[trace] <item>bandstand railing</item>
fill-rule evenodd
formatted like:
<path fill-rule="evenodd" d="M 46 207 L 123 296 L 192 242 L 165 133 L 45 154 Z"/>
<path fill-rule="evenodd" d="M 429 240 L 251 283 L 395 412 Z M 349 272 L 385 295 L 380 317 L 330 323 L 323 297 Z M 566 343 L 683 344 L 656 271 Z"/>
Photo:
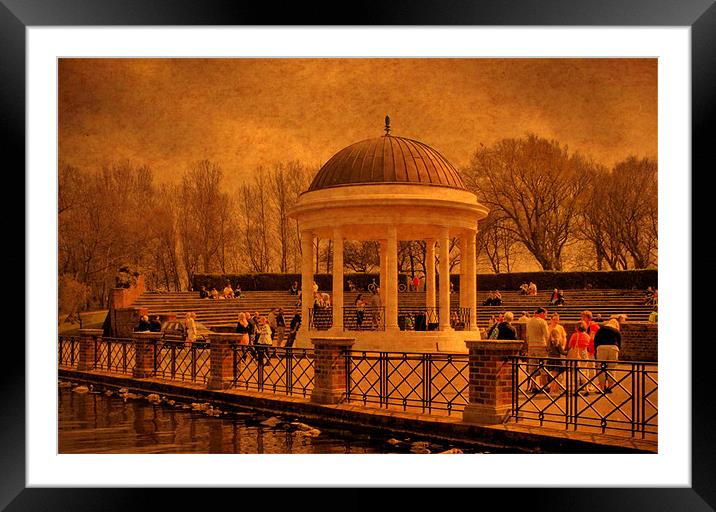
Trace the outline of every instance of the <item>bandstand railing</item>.
<path fill-rule="evenodd" d="M 366 306 L 362 308 L 358 308 L 353 305 L 351 306 L 344 306 L 343 311 L 343 319 L 344 331 L 385 331 L 385 306 Z"/>

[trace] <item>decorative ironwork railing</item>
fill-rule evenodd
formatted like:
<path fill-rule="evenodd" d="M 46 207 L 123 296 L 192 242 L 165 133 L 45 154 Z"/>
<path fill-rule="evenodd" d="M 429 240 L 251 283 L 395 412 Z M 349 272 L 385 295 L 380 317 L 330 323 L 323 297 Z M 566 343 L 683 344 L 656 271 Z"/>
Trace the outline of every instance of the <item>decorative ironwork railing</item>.
<path fill-rule="evenodd" d="M 79 337 L 75 336 L 58 336 L 58 366 L 73 368 L 78 366 L 80 348 Z"/>
<path fill-rule="evenodd" d="M 291 396 L 296 395 L 307 397 L 314 386 L 314 349 L 291 348 L 256 345 L 233 345 L 233 363 L 234 373 L 232 387 L 242 389 L 284 394 Z"/>
<path fill-rule="evenodd" d="M 399 406 L 403 409 L 418 409 L 422 412 L 446 411 L 449 415 L 464 408 L 468 400 L 468 354 L 412 353 L 371 352 L 363 351 L 347 351 L 345 355 L 346 373 L 346 401 L 377 404 L 381 407 Z"/>
<path fill-rule="evenodd" d="M 385 331 L 385 308 L 382 306 L 366 306 L 359 310 L 355 305 L 343 307 L 343 319 L 344 331 Z"/>
<path fill-rule="evenodd" d="M 210 348 L 205 344 L 194 343 L 189 346 L 183 342 L 167 341 L 155 342 L 154 349 L 154 375 L 159 378 L 170 380 L 177 380 L 185 382 L 200 383 L 207 384 L 210 370 Z"/>
<path fill-rule="evenodd" d="M 566 430 L 570 428 L 604 433 L 609 430 L 628 431 L 634 436 L 658 435 L 658 373 L 656 364 L 643 362 L 628 362 L 522 357 L 513 357 L 512 362 L 513 367 L 512 398 L 512 416 L 517 421 L 528 420 L 537 421 L 541 427 L 546 422 L 563 424 Z"/>
<path fill-rule="evenodd" d="M 135 349 L 133 340 L 129 338 L 115 338 L 104 337 L 96 339 L 94 367 L 95 369 L 118 373 L 132 373 L 135 365 Z"/>
<path fill-rule="evenodd" d="M 333 319 L 332 306 L 327 306 L 323 307 L 313 307 L 309 309 L 309 324 L 311 329 L 316 330 L 327 330 L 332 327 Z"/>

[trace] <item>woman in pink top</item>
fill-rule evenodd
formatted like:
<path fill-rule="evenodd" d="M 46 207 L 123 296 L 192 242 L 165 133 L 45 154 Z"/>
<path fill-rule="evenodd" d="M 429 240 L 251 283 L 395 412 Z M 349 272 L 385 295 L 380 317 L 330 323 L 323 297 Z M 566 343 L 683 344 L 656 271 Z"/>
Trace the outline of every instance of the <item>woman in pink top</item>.
<path fill-rule="evenodd" d="M 583 320 L 577 323 L 575 331 L 570 338 L 568 346 L 569 346 L 568 359 L 579 359 L 578 368 L 579 366 L 579 385 L 587 384 L 586 395 L 594 388 L 589 383 L 593 377 L 593 371 L 590 354 L 594 352 L 592 337 L 587 332 L 587 325 Z"/>

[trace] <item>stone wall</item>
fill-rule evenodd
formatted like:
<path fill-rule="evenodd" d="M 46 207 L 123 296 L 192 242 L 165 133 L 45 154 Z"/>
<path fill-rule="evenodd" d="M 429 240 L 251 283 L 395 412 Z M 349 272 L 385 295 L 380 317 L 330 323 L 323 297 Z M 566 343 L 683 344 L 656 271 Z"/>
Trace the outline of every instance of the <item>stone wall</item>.
<path fill-rule="evenodd" d="M 116 288 L 112 290 L 111 308 L 116 308 L 118 309 L 130 307 L 137 298 L 145 291 L 144 278 L 141 274 L 137 278 L 137 284 L 129 288 Z"/>
<path fill-rule="evenodd" d="M 658 324 L 645 322 L 626 322 L 621 326 L 622 344 L 620 355 L 621 360 L 658 362 Z"/>

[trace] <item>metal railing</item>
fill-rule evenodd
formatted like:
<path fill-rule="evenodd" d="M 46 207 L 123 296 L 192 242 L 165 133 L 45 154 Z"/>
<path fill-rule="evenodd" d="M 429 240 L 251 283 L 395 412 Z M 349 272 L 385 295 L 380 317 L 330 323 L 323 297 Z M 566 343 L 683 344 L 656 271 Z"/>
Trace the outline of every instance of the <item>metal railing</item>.
<path fill-rule="evenodd" d="M 359 310 L 355 305 L 343 307 L 343 319 L 344 331 L 385 331 L 385 306 L 366 306 Z"/>
<path fill-rule="evenodd" d="M 241 389 L 284 394 L 291 396 L 296 395 L 307 397 L 314 386 L 314 349 L 291 348 L 256 345 L 232 345 L 234 371 L 232 387 Z"/>
<path fill-rule="evenodd" d="M 79 337 L 75 336 L 58 336 L 58 366 L 73 368 L 77 367 L 79 360 L 79 354 L 80 348 Z"/>
<path fill-rule="evenodd" d="M 658 368 L 654 363 L 544 358 L 534 357 L 512 357 L 512 416 L 515 421 L 537 422 L 541 427 L 545 423 L 558 423 L 569 429 L 605 433 L 609 430 L 630 432 L 632 436 L 650 437 L 658 435 Z"/>
<path fill-rule="evenodd" d="M 206 384 L 208 380 L 210 369 L 210 348 L 205 344 L 194 343 L 189 346 L 183 342 L 171 341 L 156 341 L 154 345 L 154 373 L 155 377 L 163 379 Z"/>
<path fill-rule="evenodd" d="M 103 337 L 97 339 L 95 343 L 95 350 L 94 369 L 117 373 L 132 373 L 135 365 L 135 352 L 134 341 L 130 338 L 119 338 Z"/>
<path fill-rule="evenodd" d="M 346 373 L 346 401 L 376 404 L 380 407 L 398 406 L 404 410 L 417 409 L 424 413 L 431 413 L 435 411 L 446 411 L 448 415 L 463 409 L 468 400 L 468 354 L 410 353 L 375 352 L 359 351 L 347 351 L 345 355 Z"/>
<path fill-rule="evenodd" d="M 327 330 L 332 327 L 333 319 L 332 306 L 326 306 L 324 307 L 313 307 L 309 309 L 309 325 L 311 330 Z"/>

